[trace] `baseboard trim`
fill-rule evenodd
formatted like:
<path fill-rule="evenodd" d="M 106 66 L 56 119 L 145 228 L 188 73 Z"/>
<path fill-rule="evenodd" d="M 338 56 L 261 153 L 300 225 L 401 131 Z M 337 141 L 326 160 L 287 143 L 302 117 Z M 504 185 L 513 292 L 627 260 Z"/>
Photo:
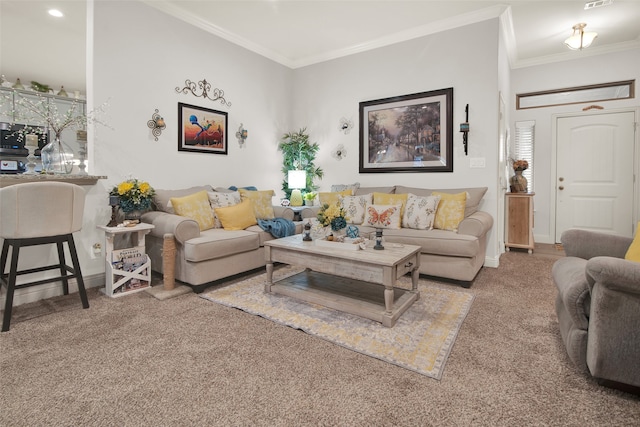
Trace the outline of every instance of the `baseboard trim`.
<path fill-rule="evenodd" d="M 485 257 L 484 267 L 497 268 L 499 267 L 499 257 L 487 257 L 489 256 Z"/>
<path fill-rule="evenodd" d="M 63 295 L 62 286 L 61 282 L 57 282 L 15 290 L 14 296 L 13 307 L 56 296 Z M 83 276 L 85 287 L 86 289 L 105 286 L 105 273 L 101 273 L 88 276 Z M 69 292 L 72 293 L 78 292 L 77 282 L 74 278 L 69 280 Z M 0 298 L 0 307 L 4 308 L 6 297 L 6 289 L 3 285 Z"/>

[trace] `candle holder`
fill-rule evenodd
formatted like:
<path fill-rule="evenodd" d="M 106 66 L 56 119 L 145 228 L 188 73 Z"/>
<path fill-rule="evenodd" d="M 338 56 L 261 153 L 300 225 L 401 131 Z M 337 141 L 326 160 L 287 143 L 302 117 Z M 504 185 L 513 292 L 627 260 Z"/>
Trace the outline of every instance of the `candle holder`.
<path fill-rule="evenodd" d="M 27 157 L 27 162 L 26 164 L 27 170 L 22 174 L 27 175 L 34 175 L 39 174 L 35 171 L 36 163 L 36 159 L 35 152 L 38 147 L 29 145 L 24 148 L 28 148 L 29 154 Z"/>
<path fill-rule="evenodd" d="M 109 227 L 116 227 L 118 224 L 116 220 L 116 215 L 117 209 L 119 205 L 119 197 L 117 196 L 110 195 L 109 198 L 109 205 L 111 206 L 112 210 L 111 218 L 110 222 L 105 226 Z"/>
<path fill-rule="evenodd" d="M 311 234 L 311 226 L 310 222 L 306 222 L 304 226 L 303 235 L 303 241 L 312 241 Z"/>
<path fill-rule="evenodd" d="M 375 246 L 372 248 L 375 250 L 384 250 L 384 246 L 382 245 L 383 237 L 383 233 L 382 229 L 377 229 L 375 233 Z"/>

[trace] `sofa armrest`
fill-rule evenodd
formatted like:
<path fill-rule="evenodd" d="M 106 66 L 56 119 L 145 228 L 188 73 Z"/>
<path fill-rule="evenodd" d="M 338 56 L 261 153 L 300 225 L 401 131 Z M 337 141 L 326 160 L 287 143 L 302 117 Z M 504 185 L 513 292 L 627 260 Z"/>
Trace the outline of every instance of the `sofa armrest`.
<path fill-rule="evenodd" d="M 319 213 L 321 207 L 319 206 L 306 206 L 300 213 L 300 215 L 302 219 L 313 218 L 317 218 L 317 214 Z"/>
<path fill-rule="evenodd" d="M 188 240 L 199 236 L 200 232 L 199 225 L 195 220 L 181 216 L 158 211 L 152 211 L 143 214 L 141 220 L 146 223 L 152 224 L 155 228 L 151 230 L 150 234 L 155 237 L 163 238 L 165 234 L 173 234 L 175 238 L 181 245 Z"/>
<path fill-rule="evenodd" d="M 491 228 L 493 224 L 493 218 L 489 213 L 482 211 L 477 211 L 462 220 L 458 227 L 458 234 L 469 235 L 480 237 L 484 236 Z"/>
<path fill-rule="evenodd" d="M 605 256 L 619 258 L 624 258 L 626 252 L 632 241 L 629 237 L 620 236 L 585 230 L 575 229 L 571 229 L 563 232 L 561 238 L 561 242 L 567 256 L 572 256 L 587 259 L 600 256 Z"/>
<path fill-rule="evenodd" d="M 586 274 L 591 290 L 596 283 L 613 291 L 617 291 L 622 293 L 635 294 L 636 298 L 640 298 L 640 263 L 612 257 L 602 256 L 592 258 L 587 262 L 586 269 Z"/>
<path fill-rule="evenodd" d="M 284 206 L 273 206 L 274 212 L 276 218 L 284 218 L 293 221 L 295 214 L 295 212 L 290 207 Z"/>

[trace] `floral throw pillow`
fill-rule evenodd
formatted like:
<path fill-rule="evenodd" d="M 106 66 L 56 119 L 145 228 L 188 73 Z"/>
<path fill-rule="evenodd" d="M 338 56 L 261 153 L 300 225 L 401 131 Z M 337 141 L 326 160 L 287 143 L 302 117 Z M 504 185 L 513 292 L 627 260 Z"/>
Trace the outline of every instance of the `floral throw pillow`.
<path fill-rule="evenodd" d="M 454 231 L 457 232 L 459 223 L 464 219 L 464 215 L 466 202 L 466 192 L 455 194 L 433 191 L 431 196 L 440 196 L 440 202 L 438 206 L 434 223 L 434 228 L 438 229 Z"/>
<path fill-rule="evenodd" d="M 357 224 L 362 224 L 364 220 L 365 214 L 366 206 L 372 204 L 372 194 L 365 194 L 367 195 L 355 196 L 346 196 L 342 198 L 342 207 L 346 212 L 349 219 L 348 223 Z"/>
<path fill-rule="evenodd" d="M 214 215 L 215 228 L 224 228 L 219 218 L 215 212 L 215 208 L 219 208 L 238 205 L 237 204 L 241 203 L 241 197 L 238 191 L 225 193 L 219 192 L 208 192 L 209 201 Z"/>
<path fill-rule="evenodd" d="M 272 202 L 272 198 L 275 194 L 274 190 L 258 191 L 249 190 L 243 189 L 239 189 L 239 192 L 243 201 L 248 199 L 252 201 L 254 210 L 255 217 L 258 219 L 274 219 L 275 215 Z"/>
<path fill-rule="evenodd" d="M 402 221 L 402 226 L 405 228 L 429 230 L 433 229 L 437 208 L 440 200 L 440 196 L 431 196 L 425 197 L 419 196 L 409 193 L 406 204 Z"/>
<path fill-rule="evenodd" d="M 393 205 L 378 205 L 372 204 L 367 206 L 364 219 L 363 224 L 371 227 L 378 228 L 397 229 L 401 228 L 401 204 Z"/>
<path fill-rule="evenodd" d="M 214 223 L 213 214 L 209 202 L 207 192 L 203 190 L 188 196 L 170 199 L 171 202 L 176 214 L 182 216 L 194 219 L 199 225 L 200 230 L 203 231 L 214 227 Z"/>

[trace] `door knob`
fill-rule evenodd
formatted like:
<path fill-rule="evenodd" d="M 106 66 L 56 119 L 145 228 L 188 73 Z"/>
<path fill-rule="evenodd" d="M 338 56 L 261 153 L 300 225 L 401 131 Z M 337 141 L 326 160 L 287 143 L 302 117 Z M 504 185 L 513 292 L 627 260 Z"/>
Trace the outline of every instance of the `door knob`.
<path fill-rule="evenodd" d="M 558 189 L 560 190 L 564 190 L 564 186 L 559 186 Z"/>
<path fill-rule="evenodd" d="M 559 177 L 559 181 L 562 182 L 564 181 L 564 178 L 563 177 Z"/>

